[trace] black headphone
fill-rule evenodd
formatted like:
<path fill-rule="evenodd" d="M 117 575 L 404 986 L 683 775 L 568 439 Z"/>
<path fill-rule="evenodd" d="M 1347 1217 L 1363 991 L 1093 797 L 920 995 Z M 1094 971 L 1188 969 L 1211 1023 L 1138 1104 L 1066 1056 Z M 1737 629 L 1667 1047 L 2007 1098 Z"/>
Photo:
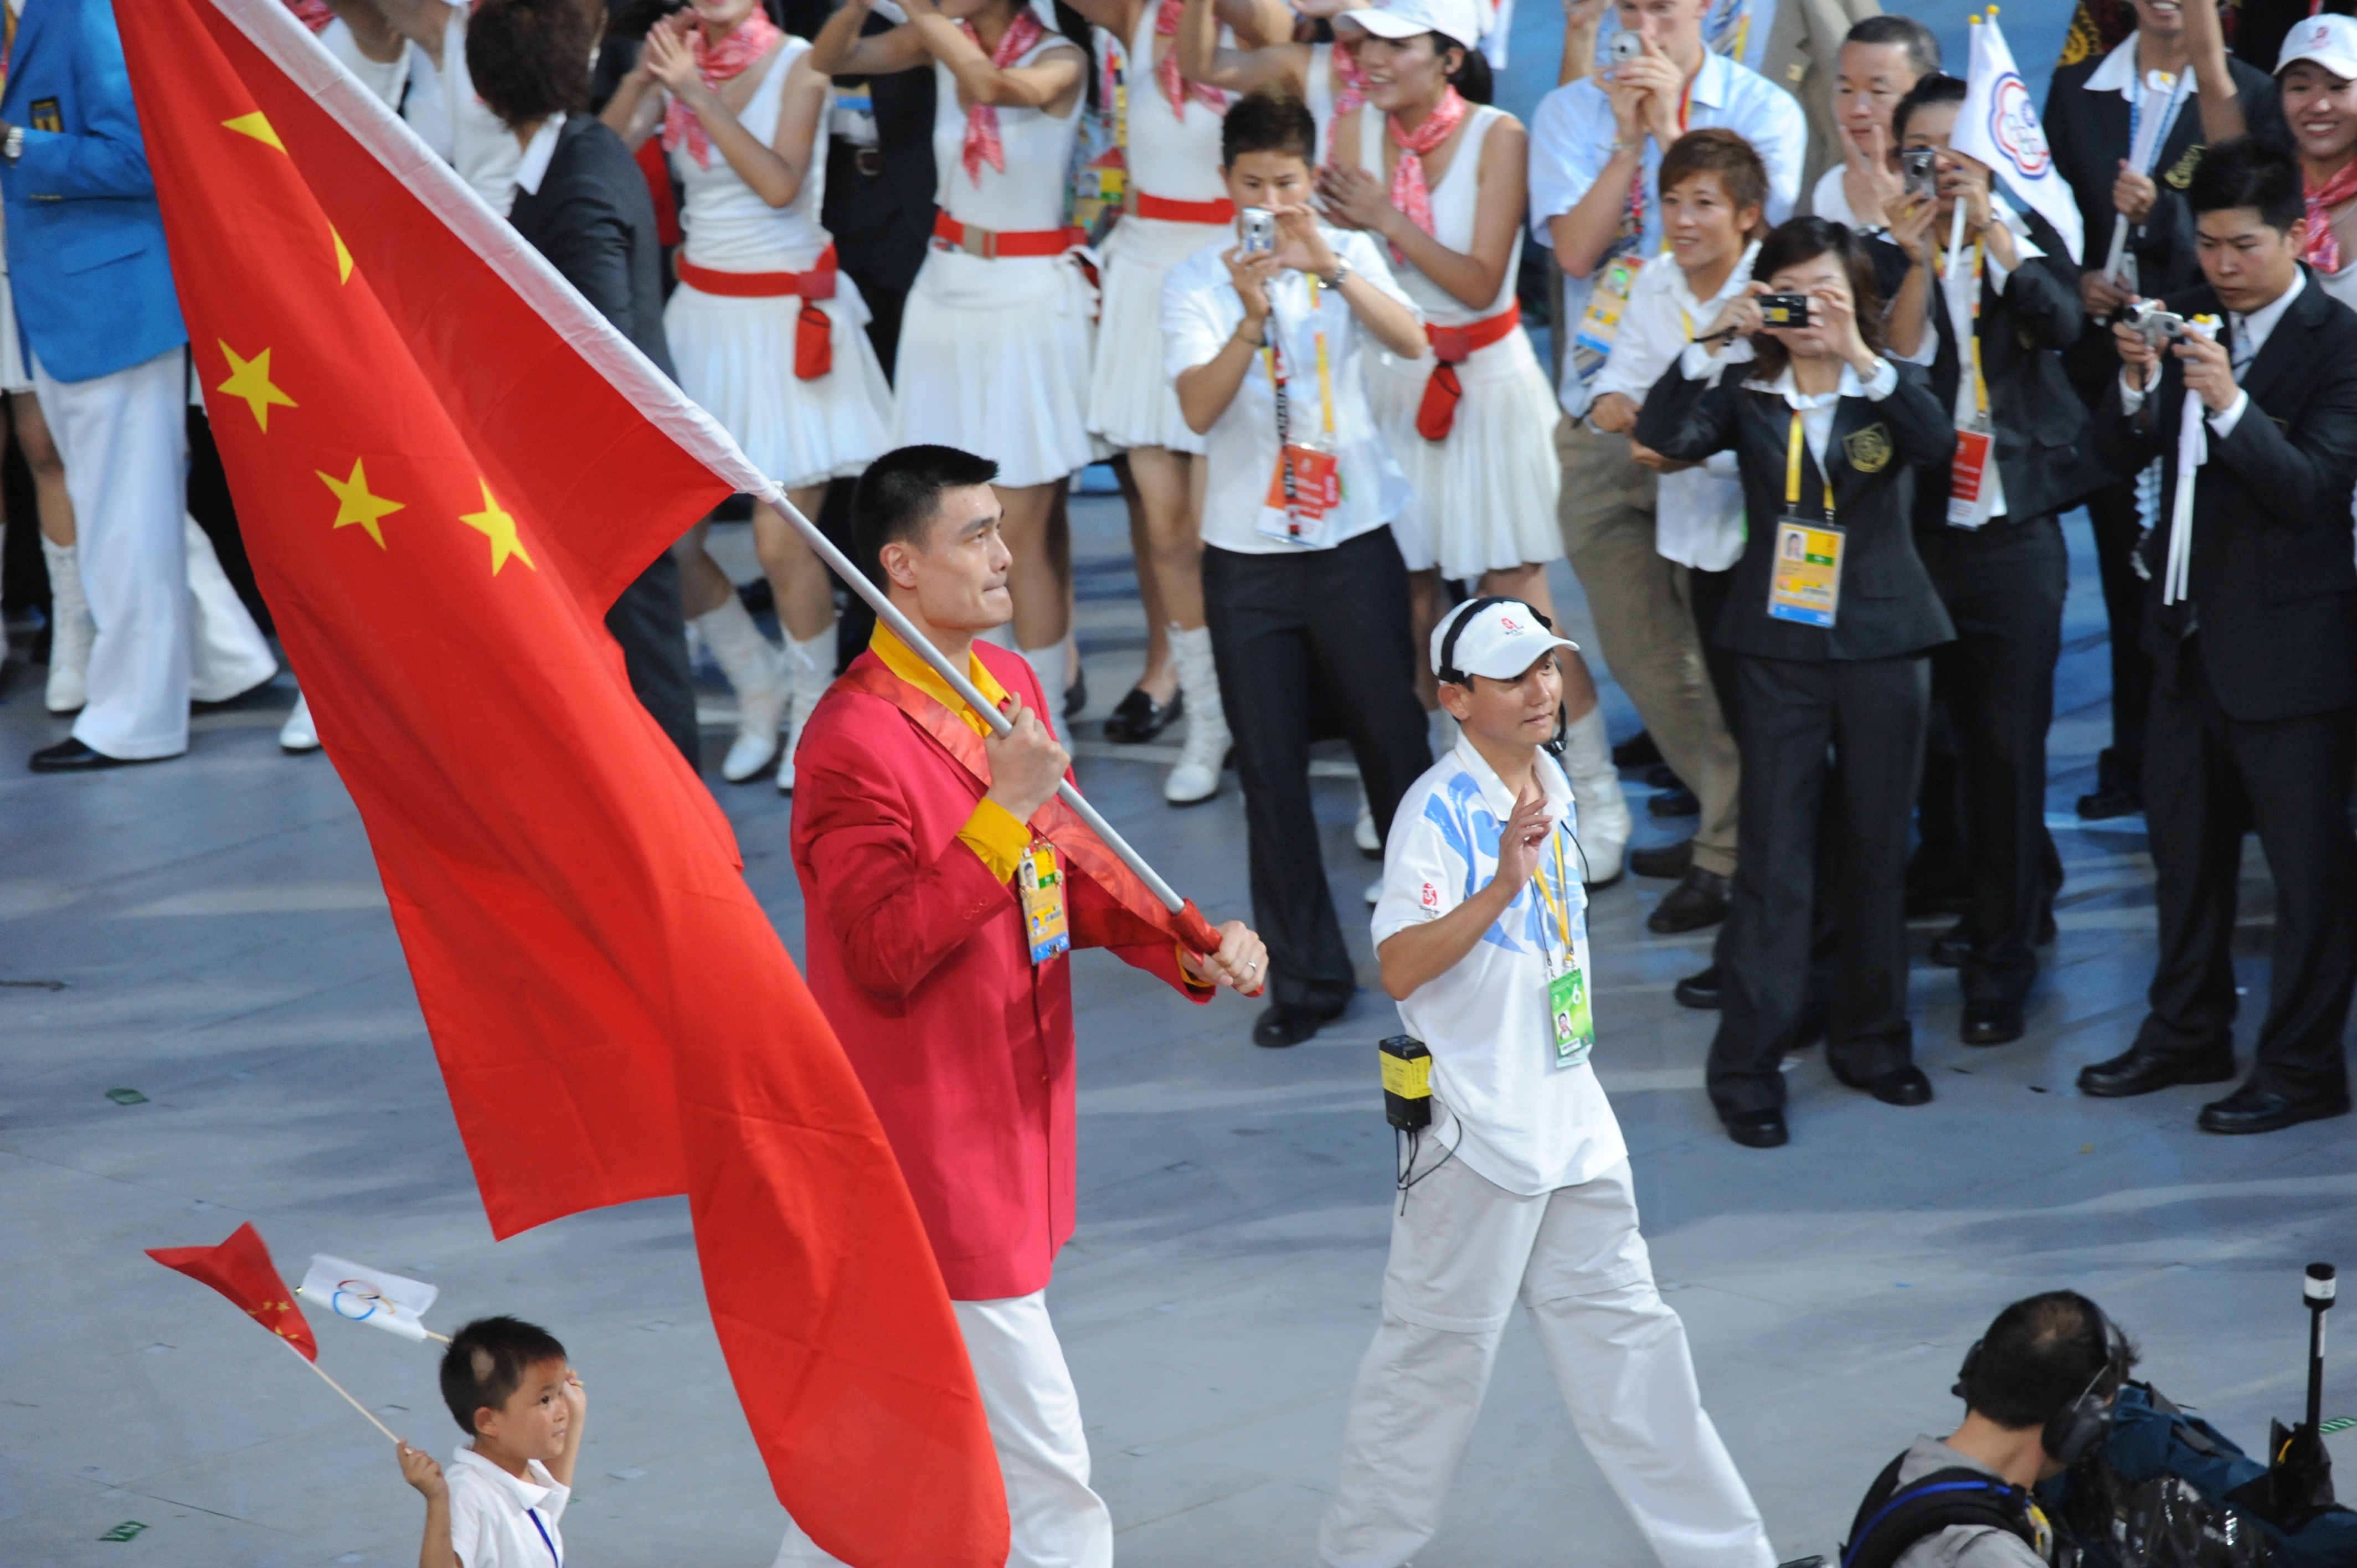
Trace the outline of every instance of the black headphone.
<path fill-rule="evenodd" d="M 1470 676 L 1455 667 L 1453 656 L 1460 634 L 1472 618 L 1489 607 L 1509 603 L 1522 604 L 1549 634 L 1556 631 L 1553 618 L 1512 596 L 1492 595 L 1471 599 L 1451 612 L 1456 618 L 1442 639 L 1436 678 L 1442 682 L 1470 687 Z M 1555 734 L 1544 748 L 1560 760 L 1567 739 L 1567 726 L 1561 705 L 1558 706 Z"/>
<path fill-rule="evenodd" d="M 2082 1297 L 2100 1326 L 2104 1344 L 2104 1361 L 2080 1394 L 2051 1414 L 2041 1430 L 2041 1444 L 2047 1455 L 2066 1467 L 2077 1464 L 2104 1440 L 2112 1426 L 2117 1385 L 2125 1381 L 2130 1367 L 2130 1351 L 2126 1337 L 2095 1303 Z M 1975 1340 L 1964 1358 L 1952 1393 L 1972 1406 L 1974 1383 L 1985 1340 Z M 2099 1392 L 2107 1380 L 2113 1384 L 2113 1392 Z"/>

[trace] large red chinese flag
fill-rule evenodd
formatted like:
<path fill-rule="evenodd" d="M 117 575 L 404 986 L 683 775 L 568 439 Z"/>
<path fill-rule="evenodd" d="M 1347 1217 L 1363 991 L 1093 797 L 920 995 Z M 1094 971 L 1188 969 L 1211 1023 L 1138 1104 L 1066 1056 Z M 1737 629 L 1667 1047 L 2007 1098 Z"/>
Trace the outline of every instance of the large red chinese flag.
<path fill-rule="evenodd" d="M 199 373 L 256 569 L 332 758 L 361 812 L 494 1232 L 501 1236 L 575 1211 L 684 1190 L 690 1197 L 709 1305 L 743 1404 L 780 1499 L 824 1549 L 860 1566 L 1003 1564 L 1009 1541 L 1002 1486 L 953 1314 L 899 1169 L 838 1044 L 747 886 L 725 818 L 633 698 L 600 617 L 622 586 L 721 497 L 762 484 L 731 444 L 319 47 L 280 0 L 118 0 L 118 16 Z"/>
<path fill-rule="evenodd" d="M 217 1246 L 147 1250 L 147 1255 L 156 1262 L 210 1286 L 316 1364 L 317 1357 L 316 1338 L 269 1256 L 265 1244 L 251 1222 L 246 1222 Z"/>

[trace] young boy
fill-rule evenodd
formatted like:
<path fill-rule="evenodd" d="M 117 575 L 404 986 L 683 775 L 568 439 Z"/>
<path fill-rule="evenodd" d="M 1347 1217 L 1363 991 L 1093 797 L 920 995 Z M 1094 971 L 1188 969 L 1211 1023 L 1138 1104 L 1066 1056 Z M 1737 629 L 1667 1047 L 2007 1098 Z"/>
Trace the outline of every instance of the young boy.
<path fill-rule="evenodd" d="M 1403 1026 L 1430 1049 L 1434 1126 L 1416 1138 L 1394 1216 L 1378 1331 L 1361 1363 L 1347 1419 L 1340 1477 L 1319 1534 L 1322 1568 L 1397 1568 L 1433 1537 L 1488 1382 L 1499 1340 L 1517 1298 L 1523 1303 L 1580 1434 L 1665 1568 L 1769 1568 L 1775 1559 L 1754 1503 L 1701 1404 L 1683 1326 L 1657 1292 L 1638 1219 L 1623 1136 L 1588 1059 L 1595 1040 L 1582 881 L 1570 780 L 1545 747 L 1565 708 L 1584 714 L 1595 701 L 1577 651 L 1520 601 L 1485 596 L 1451 611 L 1433 631 L 1431 655 L 1442 701 L 1462 727 L 1458 744 L 1409 789 L 1387 843 L 1383 890 L 1372 924 L 1384 988 L 1398 1003 Z"/>
<path fill-rule="evenodd" d="M 426 1498 L 427 1510 L 419 1568 L 561 1568 L 564 1553 L 561 1520 L 586 1425 L 587 1395 L 559 1341 L 542 1328 L 505 1316 L 471 1321 L 454 1337 L 441 1364 L 440 1380 L 446 1404 L 474 1441 L 456 1451 L 447 1474 L 427 1453 L 401 1443 L 397 1453 L 404 1479 Z"/>
<path fill-rule="evenodd" d="M 1410 494 L 1372 418 L 1361 366 L 1369 343 L 1406 358 L 1426 352 L 1425 330 L 1371 236 L 1322 226 L 1311 207 L 1317 126 L 1300 99 L 1256 91 L 1231 106 L 1222 121 L 1223 179 L 1239 213 L 1274 214 L 1267 249 L 1216 243 L 1174 266 L 1165 277 L 1161 311 L 1166 365 L 1189 426 L 1207 436 L 1202 574 L 1207 619 L 1246 804 L 1254 922 L 1272 953 L 1271 1004 L 1254 1027 L 1255 1044 L 1282 1048 L 1307 1039 L 1343 1011 L 1357 987 L 1320 859 L 1307 767 L 1315 712 L 1331 712 L 1352 744 L 1378 833 L 1388 830 L 1395 802 L 1429 761 L 1426 716 L 1415 696 L 1406 569 L 1389 527 Z"/>

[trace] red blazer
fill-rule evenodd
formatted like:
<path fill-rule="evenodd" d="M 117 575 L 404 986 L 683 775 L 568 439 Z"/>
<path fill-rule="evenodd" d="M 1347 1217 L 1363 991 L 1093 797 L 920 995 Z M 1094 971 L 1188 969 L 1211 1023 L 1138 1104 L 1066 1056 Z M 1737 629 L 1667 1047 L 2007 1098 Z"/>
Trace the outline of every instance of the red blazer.
<path fill-rule="evenodd" d="M 953 1300 L 989 1300 L 1029 1294 L 1048 1284 L 1055 1254 L 1074 1230 L 1075 1061 L 1069 957 L 1032 965 L 1018 895 L 956 837 L 987 788 L 903 712 L 873 694 L 835 686 L 807 720 L 796 755 L 791 847 L 806 908 L 806 980 L 840 1038 L 896 1152 Z M 1200 1003 L 1211 993 L 1186 985 L 1173 939 L 1118 906 L 1098 885 L 1066 863 L 1072 945 L 1105 947 Z M 974 650 L 1002 685 L 1037 712 L 1052 712 L 1020 655 L 978 642 Z M 882 661 L 864 651 L 854 668 Z"/>

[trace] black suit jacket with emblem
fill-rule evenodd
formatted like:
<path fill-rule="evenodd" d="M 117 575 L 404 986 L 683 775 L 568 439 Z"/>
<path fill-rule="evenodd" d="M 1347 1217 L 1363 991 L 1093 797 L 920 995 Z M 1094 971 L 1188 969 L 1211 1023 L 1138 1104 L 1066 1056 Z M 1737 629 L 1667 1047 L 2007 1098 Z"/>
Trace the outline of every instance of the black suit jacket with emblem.
<path fill-rule="evenodd" d="M 2116 372 L 2093 431 L 2098 455 L 2115 471 L 2134 472 L 2157 456 L 2165 459 L 2159 521 L 2142 548 L 2147 572 L 2144 647 L 2157 658 L 2156 677 L 2174 692 L 2184 636 L 2197 620 L 2202 669 L 2222 710 L 2237 721 L 2270 721 L 2324 712 L 2357 703 L 2357 564 L 2352 564 L 2352 496 L 2357 485 L 2357 315 L 2328 295 L 2310 272 L 2305 287 L 2269 335 L 2241 381 L 2252 403 L 2227 438 L 2209 435 L 2209 456 L 2196 477 L 2189 582 L 2191 606 L 2160 604 L 2176 489 L 2175 457 L 2185 392 L 2180 362 L 2167 355 L 2162 383 L 2133 417 L 2125 414 Z M 2170 311 L 2226 316 L 2206 285 L 2167 298 Z"/>
<path fill-rule="evenodd" d="M 1745 553 L 1732 568 L 1727 602 L 1716 628 L 1704 628 L 1716 643 L 1738 653 L 1795 660 L 1864 660 L 1913 654 L 1953 639 L 1953 628 L 1913 545 L 1911 517 L 1915 485 L 1929 482 L 1944 491 L 1954 448 L 1953 426 L 1917 366 L 1895 363 L 1899 386 L 1882 401 L 1846 396 L 1839 402 L 1827 450 L 1832 473 L 1824 476 L 1804 444 L 1801 513 L 1821 516 L 1824 484 L 1831 482 L 1834 519 L 1846 533 L 1835 625 L 1829 629 L 1772 618 L 1767 612 L 1777 521 L 1784 512 L 1791 407 L 1781 394 L 1734 384 L 1751 371 L 1747 364 L 1727 366 L 1723 384 L 1687 380 L 1674 362 L 1645 400 L 1634 434 L 1637 441 L 1672 458 L 1697 463 L 1727 448 L 1737 452 L 1748 513 Z"/>

